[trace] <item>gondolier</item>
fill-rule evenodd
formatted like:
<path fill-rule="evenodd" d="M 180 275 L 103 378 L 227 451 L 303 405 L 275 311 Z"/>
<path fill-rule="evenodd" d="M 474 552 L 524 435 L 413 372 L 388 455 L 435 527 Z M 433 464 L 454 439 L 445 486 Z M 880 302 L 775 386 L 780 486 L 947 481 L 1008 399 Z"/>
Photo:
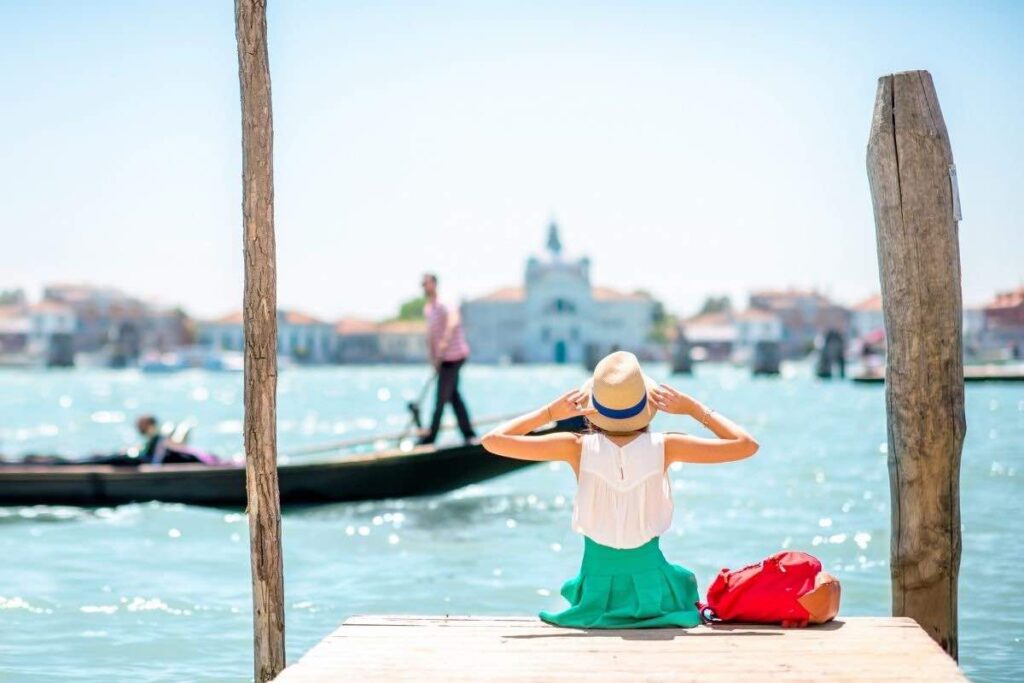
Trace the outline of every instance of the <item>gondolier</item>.
<path fill-rule="evenodd" d="M 475 435 L 466 406 L 459 391 L 459 373 L 469 355 L 470 349 L 465 337 L 458 309 L 447 305 L 438 299 L 437 290 L 438 281 L 436 275 L 428 273 L 421 278 L 425 301 L 424 312 L 427 324 L 428 349 L 430 360 L 437 374 L 437 385 L 433 416 L 428 431 L 421 436 L 419 444 L 432 444 L 437 438 L 445 405 L 451 402 L 461 434 L 468 443 Z"/>

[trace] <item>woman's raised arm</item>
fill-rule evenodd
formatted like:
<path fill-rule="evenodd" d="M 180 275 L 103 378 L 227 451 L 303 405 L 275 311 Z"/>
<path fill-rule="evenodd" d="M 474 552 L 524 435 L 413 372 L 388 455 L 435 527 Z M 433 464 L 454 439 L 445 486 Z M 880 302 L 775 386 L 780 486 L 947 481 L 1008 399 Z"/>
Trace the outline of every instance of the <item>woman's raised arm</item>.
<path fill-rule="evenodd" d="M 711 430 L 719 438 L 713 439 L 696 437 L 684 434 L 665 434 L 665 454 L 666 464 L 673 462 L 708 463 L 730 462 L 747 458 L 755 454 L 759 447 L 755 439 L 740 426 L 716 412 L 707 408 L 691 397 L 667 385 L 663 385 L 651 391 L 650 396 L 655 406 L 666 413 L 688 415 L 699 421 Z"/>
<path fill-rule="evenodd" d="M 498 426 L 481 439 L 481 445 L 490 452 L 501 456 L 524 460 L 539 461 L 567 461 L 578 471 L 580 452 L 580 437 L 576 434 L 563 432 L 534 436 L 528 434 L 548 423 L 577 416 L 591 414 L 593 410 L 579 407 L 586 396 L 578 390 L 572 390 L 544 407 L 523 415 Z"/>

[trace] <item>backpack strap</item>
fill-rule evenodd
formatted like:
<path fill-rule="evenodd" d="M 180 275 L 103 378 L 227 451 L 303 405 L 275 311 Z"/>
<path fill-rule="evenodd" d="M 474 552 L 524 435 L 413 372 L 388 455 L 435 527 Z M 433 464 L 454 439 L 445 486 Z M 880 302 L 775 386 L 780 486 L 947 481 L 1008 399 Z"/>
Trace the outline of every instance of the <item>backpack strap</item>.
<path fill-rule="evenodd" d="M 717 616 L 712 608 L 706 603 L 699 601 L 696 604 L 702 624 L 707 625 L 718 623 L 721 621 Z"/>

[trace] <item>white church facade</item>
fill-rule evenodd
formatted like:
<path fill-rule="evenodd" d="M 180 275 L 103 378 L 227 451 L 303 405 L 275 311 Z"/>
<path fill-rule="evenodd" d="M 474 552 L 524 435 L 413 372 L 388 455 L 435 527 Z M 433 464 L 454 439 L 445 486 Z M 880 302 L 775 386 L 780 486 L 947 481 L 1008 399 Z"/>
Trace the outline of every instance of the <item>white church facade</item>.
<path fill-rule="evenodd" d="M 563 255 L 557 225 L 552 223 L 549 227 L 546 253 L 527 259 L 524 285 L 502 288 L 485 296 L 463 302 L 461 310 L 465 330 L 474 362 L 583 363 L 589 357 L 599 357 L 613 350 L 627 350 L 648 358 L 656 347 L 649 341 L 658 304 L 650 295 L 643 292 L 627 293 L 592 285 L 590 278 L 590 261 L 587 257 L 571 260 Z"/>

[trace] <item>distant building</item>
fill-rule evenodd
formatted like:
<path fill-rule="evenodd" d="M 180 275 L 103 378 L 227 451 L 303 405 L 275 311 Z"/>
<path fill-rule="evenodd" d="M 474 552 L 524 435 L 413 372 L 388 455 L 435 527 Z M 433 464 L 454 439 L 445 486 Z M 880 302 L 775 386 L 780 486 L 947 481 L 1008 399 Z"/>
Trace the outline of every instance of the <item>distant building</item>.
<path fill-rule="evenodd" d="M 730 311 L 718 311 L 698 314 L 683 320 L 681 324 L 682 331 L 690 348 L 692 359 L 698 361 L 728 361 L 735 351 L 738 337 L 737 326 Z"/>
<path fill-rule="evenodd" d="M 133 364 L 144 351 L 169 351 L 190 343 L 192 334 L 187 316 L 181 310 L 161 308 L 113 288 L 79 284 L 50 284 L 43 289 L 43 303 L 64 306 L 72 312 L 75 326 L 71 342 L 73 353 L 93 356 L 100 362 L 117 366 Z"/>
<path fill-rule="evenodd" d="M 336 344 L 335 351 L 335 361 L 341 363 L 369 363 L 380 362 L 380 349 L 378 327 L 378 323 L 358 318 L 346 318 L 338 321 L 335 325 Z"/>
<path fill-rule="evenodd" d="M 816 339 L 830 331 L 835 331 L 844 336 L 848 334 L 850 325 L 850 315 L 846 308 L 832 302 L 822 294 L 812 291 L 791 290 L 780 291 L 762 291 L 751 293 L 749 307 L 770 312 L 778 316 L 782 324 L 781 351 L 784 358 L 800 357 L 805 355 L 813 349 Z"/>
<path fill-rule="evenodd" d="M 761 342 L 779 342 L 782 335 L 782 324 L 778 316 L 770 312 L 757 309 L 749 309 L 738 313 L 728 310 L 701 313 L 685 319 L 679 324 L 694 360 L 721 361 L 730 360 L 748 362 L 753 358 L 756 346 Z"/>
<path fill-rule="evenodd" d="M 984 325 L 983 339 L 986 346 L 1005 349 L 1008 355 L 1015 359 L 1024 359 L 1024 285 L 1014 290 L 999 293 L 983 307 Z"/>
<path fill-rule="evenodd" d="M 884 353 L 886 337 L 884 315 L 881 294 L 875 294 L 854 304 L 850 309 L 850 342 L 857 342 L 860 348 L 869 345 L 876 352 Z M 978 352 L 985 343 L 986 322 L 984 309 L 977 307 L 963 307 L 962 334 L 966 356 L 972 356 Z"/>
<path fill-rule="evenodd" d="M 875 294 L 854 304 L 850 310 L 850 337 L 861 339 L 871 336 L 877 336 L 880 330 L 884 337 L 884 320 L 881 295 Z"/>
<path fill-rule="evenodd" d="M 336 343 L 335 362 L 349 364 L 370 363 L 426 363 L 428 359 L 428 349 L 426 335 L 426 323 L 423 319 L 376 322 L 355 318 L 345 318 L 335 324 Z"/>
<path fill-rule="evenodd" d="M 335 354 L 335 330 L 333 325 L 306 314 L 290 310 L 279 310 L 277 314 L 278 336 L 278 353 L 299 363 L 325 363 L 333 361 Z M 242 312 L 237 311 L 217 319 L 199 322 L 197 326 L 197 337 L 200 345 L 215 350 L 243 351 L 244 347 Z"/>
<path fill-rule="evenodd" d="M 41 359 L 47 366 L 70 366 L 74 364 L 73 344 L 76 327 L 76 319 L 74 311 L 68 306 L 50 301 L 44 301 L 27 306 L 26 311 L 31 324 L 27 342 L 28 352 Z"/>
<path fill-rule="evenodd" d="M 382 362 L 399 363 L 428 362 L 427 328 L 425 320 L 396 320 L 382 323 L 377 326 L 377 339 L 379 358 Z"/>
<path fill-rule="evenodd" d="M 756 345 L 763 342 L 781 343 L 783 332 L 782 320 L 774 312 L 759 309 L 751 308 L 733 315 L 733 319 L 736 329 L 736 341 L 734 353 L 740 359 L 745 360 L 753 357 Z"/>
<path fill-rule="evenodd" d="M 0 306 L 0 363 L 7 364 L 23 364 L 28 362 L 28 355 L 27 348 L 29 335 L 31 328 L 31 322 L 25 312 L 23 306 L 14 304 Z"/>
<path fill-rule="evenodd" d="M 0 305 L 0 363 L 26 365 L 67 366 L 74 365 L 73 336 L 75 330 L 75 315 L 69 306 L 46 301 L 31 305 L 24 299 L 20 299 L 19 303 Z"/>
<path fill-rule="evenodd" d="M 593 286 L 590 279 L 590 262 L 588 258 L 571 259 L 564 256 L 557 225 L 553 223 L 549 227 L 547 247 L 543 255 L 528 258 L 523 286 L 508 286 L 462 304 L 462 317 L 473 360 L 481 362 L 583 363 L 589 354 L 598 357 L 616 349 L 632 351 L 643 357 L 649 357 L 655 348 L 650 339 L 658 306 L 651 296 L 642 292 L 627 293 L 604 287 Z"/>
<path fill-rule="evenodd" d="M 52 284 L 44 287 L 43 300 L 65 305 L 73 310 L 76 320 L 74 347 L 75 352 L 95 352 L 111 350 L 114 345 L 119 347 L 115 351 L 128 356 L 138 356 L 141 348 L 141 330 L 148 311 L 145 303 L 114 288 L 77 284 Z"/>
<path fill-rule="evenodd" d="M 975 306 L 967 307 L 965 306 L 963 310 L 963 324 L 962 331 L 964 343 L 965 354 L 969 356 L 976 355 L 984 344 L 985 340 L 985 312 L 983 307 Z"/>

